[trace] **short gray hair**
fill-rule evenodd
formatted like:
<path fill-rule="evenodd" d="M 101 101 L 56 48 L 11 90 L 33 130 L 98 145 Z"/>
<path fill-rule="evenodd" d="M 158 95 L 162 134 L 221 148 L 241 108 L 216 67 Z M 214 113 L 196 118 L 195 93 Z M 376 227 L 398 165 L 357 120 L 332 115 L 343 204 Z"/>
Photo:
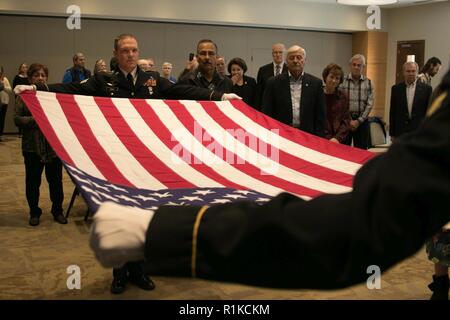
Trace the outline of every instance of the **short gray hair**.
<path fill-rule="evenodd" d="M 414 64 L 416 67 L 417 73 L 419 70 L 419 66 L 417 62 L 413 61 L 408 61 L 404 63 L 402 69 L 403 70 L 405 70 L 406 66 L 410 64 Z"/>
<path fill-rule="evenodd" d="M 303 53 L 304 57 L 306 57 L 306 50 L 300 46 L 298 45 L 294 45 L 290 47 L 286 52 L 286 56 L 295 52 L 300 51 Z"/>
<path fill-rule="evenodd" d="M 364 56 L 365 55 L 359 54 L 355 54 L 354 57 L 353 55 L 349 61 L 349 65 L 350 64 L 354 61 L 352 60 L 360 60 L 363 66 L 367 65 L 366 64 L 366 60 Z"/>

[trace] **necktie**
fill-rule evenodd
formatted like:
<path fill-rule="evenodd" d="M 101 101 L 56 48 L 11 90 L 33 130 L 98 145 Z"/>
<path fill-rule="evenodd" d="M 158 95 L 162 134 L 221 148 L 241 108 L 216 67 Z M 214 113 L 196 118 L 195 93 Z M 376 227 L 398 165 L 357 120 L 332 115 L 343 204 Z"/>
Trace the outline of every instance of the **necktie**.
<path fill-rule="evenodd" d="M 278 76 L 280 73 L 280 69 L 281 69 L 280 65 L 276 65 L 276 69 L 275 76 Z"/>
<path fill-rule="evenodd" d="M 128 82 L 129 82 L 131 87 L 134 88 L 134 84 L 133 77 L 131 73 L 128 73 L 127 78 Z"/>

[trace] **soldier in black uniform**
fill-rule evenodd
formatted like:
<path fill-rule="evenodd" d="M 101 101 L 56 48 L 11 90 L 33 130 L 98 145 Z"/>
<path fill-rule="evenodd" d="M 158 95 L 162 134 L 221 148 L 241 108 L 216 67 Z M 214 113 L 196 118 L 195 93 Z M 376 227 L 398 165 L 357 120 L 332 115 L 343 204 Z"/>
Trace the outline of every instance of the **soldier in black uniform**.
<path fill-rule="evenodd" d="M 148 219 L 143 221 L 147 223 L 142 230 L 127 226 L 126 221 L 116 220 L 117 226 L 110 220 L 121 216 L 115 204 L 104 204 L 95 215 L 91 236 L 91 246 L 100 262 L 105 266 L 120 264 L 125 258 L 145 258 L 152 275 L 197 277 L 271 287 L 335 289 L 366 281 L 368 277 L 367 268 L 376 264 L 383 272 L 420 249 L 426 240 L 450 220 L 449 202 L 450 196 L 450 71 L 441 84 L 441 93 L 430 106 L 427 120 L 417 131 L 404 135 L 396 141 L 385 154 L 376 157 L 364 165 L 355 176 L 353 191 L 345 194 L 321 196 L 307 202 L 285 192 L 262 206 L 247 202 L 234 203 L 211 207 L 161 207 Z M 121 240 L 125 234 L 127 239 L 136 238 L 146 239 L 144 243 Z M 142 219 L 142 214 L 135 215 L 137 219 Z M 147 227 L 146 235 L 140 234 Z"/>
<path fill-rule="evenodd" d="M 190 85 L 211 90 L 217 90 L 224 93 L 229 93 L 233 92 L 233 83 L 228 77 L 220 75 L 216 70 L 217 52 L 217 45 L 212 40 L 204 39 L 198 42 L 197 47 L 197 53 L 196 55 L 198 63 L 198 68 L 186 74 L 179 79 L 178 84 Z"/>
<path fill-rule="evenodd" d="M 117 62 L 117 66 L 111 73 L 101 72 L 86 80 L 79 83 L 57 84 L 38 84 L 34 87 L 28 86 L 18 86 L 15 90 L 16 94 L 26 90 L 43 90 L 60 93 L 67 93 L 93 96 L 116 97 L 124 98 L 163 99 L 226 100 L 238 98 L 235 94 L 226 94 L 218 88 L 207 89 L 189 85 L 174 85 L 168 80 L 160 76 L 158 72 L 151 71 L 145 72 L 139 69 L 137 62 L 139 55 L 139 50 L 136 38 L 130 34 L 122 34 L 115 39 L 113 52 Z M 123 267 L 114 269 L 113 274 L 114 278 L 111 287 L 111 293 L 123 293 L 128 279 L 144 290 L 154 290 L 154 284 L 150 278 L 144 274 L 142 262 L 128 262 Z"/>

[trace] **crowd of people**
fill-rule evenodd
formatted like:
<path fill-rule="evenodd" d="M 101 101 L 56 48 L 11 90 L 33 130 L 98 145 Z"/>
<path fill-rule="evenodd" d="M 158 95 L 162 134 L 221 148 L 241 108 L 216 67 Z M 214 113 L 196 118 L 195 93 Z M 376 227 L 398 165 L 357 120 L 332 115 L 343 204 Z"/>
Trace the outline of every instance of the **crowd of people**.
<path fill-rule="evenodd" d="M 329 63 L 324 69 L 321 78 L 305 72 L 307 50 L 296 44 L 286 50 L 284 44 L 277 43 L 272 46 L 272 62 L 260 67 L 256 79 L 246 75 L 247 65 L 243 58 L 233 57 L 227 65 L 224 57 L 218 55 L 218 47 L 214 41 L 207 39 L 198 41 L 196 54 L 186 62 L 186 66 L 177 79 L 172 75 L 173 65 L 169 62 L 163 62 L 160 75 L 156 70 L 155 59 L 139 59 L 139 49 L 137 40 L 132 34 L 122 34 L 114 40 L 114 55 L 108 67 L 104 59 L 96 60 L 93 74 L 86 67 L 86 58 L 81 52 L 73 55 L 73 66 L 65 71 L 61 84 L 47 84 L 49 69 L 40 63 L 21 64 L 11 87 L 1 68 L 0 81 L 0 95 L 2 106 L 0 117 L 0 140 L 11 88 L 18 94 L 25 90 L 37 90 L 98 96 L 152 99 L 228 100 L 241 98 L 250 106 L 283 123 L 329 140 L 367 150 L 371 146 L 368 119 L 374 104 L 374 85 L 364 74 L 366 60 L 362 53 L 349 57 L 348 74 L 337 63 Z M 46 140 L 23 101 L 17 95 L 14 121 L 22 133 L 22 148 L 25 165 L 26 195 L 29 206 L 29 224 L 37 227 L 42 212 L 38 204 L 42 172 L 44 168 L 49 185 L 54 221 L 65 225 L 67 221 L 63 215 L 62 168 L 61 162 Z M 433 57 L 425 65 L 420 74 L 418 64 L 408 60 L 403 66 L 404 81 L 392 87 L 390 110 L 389 131 L 394 141 L 408 133 L 414 133 L 425 119 L 432 97 L 431 78 L 438 73 L 441 65 L 440 59 Z M 149 291 L 155 287 L 151 279 L 145 274 L 142 261 L 122 261 L 121 265 L 114 265 L 111 293 L 122 293 L 129 281 Z M 442 245 L 449 242 L 448 232 L 443 230 L 432 238 L 427 246 L 430 259 L 436 263 L 434 280 L 430 288 L 436 293 L 448 292 L 448 261 L 442 258 Z M 268 210 L 284 210 L 283 206 L 290 202 L 306 211 L 316 210 L 296 199 L 285 199 L 283 195 L 273 201 Z M 277 286 L 283 283 L 265 283 L 249 274 L 245 282 Z M 224 270 L 220 269 L 222 276 L 209 274 L 205 277 L 236 280 L 235 274 L 224 275 Z M 346 206 L 350 200 L 343 197 L 330 202 Z M 358 277 L 349 276 L 335 286 L 354 282 Z M 436 99 L 447 87 L 437 88 L 432 96 Z M 323 250 L 311 243 L 303 243 L 312 250 Z M 144 84 L 150 79 L 154 80 L 151 91 Z M 247 209 L 238 206 L 231 210 L 244 213 Z M 254 214 L 262 214 L 265 209 L 257 209 Z M 366 210 L 368 203 L 362 202 L 362 210 Z M 406 152 L 404 147 L 394 149 Z M 374 178 L 374 187 L 380 182 Z M 410 246 L 405 252 L 412 251 Z M 318 200 L 319 204 L 327 200 Z M 333 213 L 332 207 L 326 207 Z M 103 249 L 97 246 L 98 252 Z"/>

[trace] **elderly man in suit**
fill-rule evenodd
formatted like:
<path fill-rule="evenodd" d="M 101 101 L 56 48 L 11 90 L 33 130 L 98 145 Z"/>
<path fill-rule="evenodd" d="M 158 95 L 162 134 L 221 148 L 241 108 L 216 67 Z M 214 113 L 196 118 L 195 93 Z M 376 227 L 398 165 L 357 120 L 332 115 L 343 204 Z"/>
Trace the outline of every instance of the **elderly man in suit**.
<path fill-rule="evenodd" d="M 321 137 L 325 136 L 326 111 L 325 106 L 322 80 L 309 74 L 304 72 L 304 68 L 306 60 L 306 51 L 297 44 L 287 50 L 286 62 L 288 67 L 288 72 L 269 79 L 267 83 L 263 98 L 262 108 L 262 112 L 284 123 L 299 129 Z"/>
<path fill-rule="evenodd" d="M 269 78 L 276 76 L 282 73 L 287 73 L 287 66 L 284 60 L 284 55 L 286 50 L 285 45 L 281 43 L 277 43 L 272 46 L 272 54 L 273 62 L 265 65 L 259 68 L 257 75 L 257 96 L 256 103 L 259 109 L 261 107 L 263 95 L 266 83 Z"/>
<path fill-rule="evenodd" d="M 430 98 L 433 89 L 428 85 L 420 81 L 417 81 L 418 67 L 418 63 L 409 61 L 403 65 L 403 70 L 404 82 L 392 86 L 390 106 L 390 124 L 389 131 L 390 135 L 393 140 L 405 133 L 412 131 L 418 128 L 425 117 Z"/>

